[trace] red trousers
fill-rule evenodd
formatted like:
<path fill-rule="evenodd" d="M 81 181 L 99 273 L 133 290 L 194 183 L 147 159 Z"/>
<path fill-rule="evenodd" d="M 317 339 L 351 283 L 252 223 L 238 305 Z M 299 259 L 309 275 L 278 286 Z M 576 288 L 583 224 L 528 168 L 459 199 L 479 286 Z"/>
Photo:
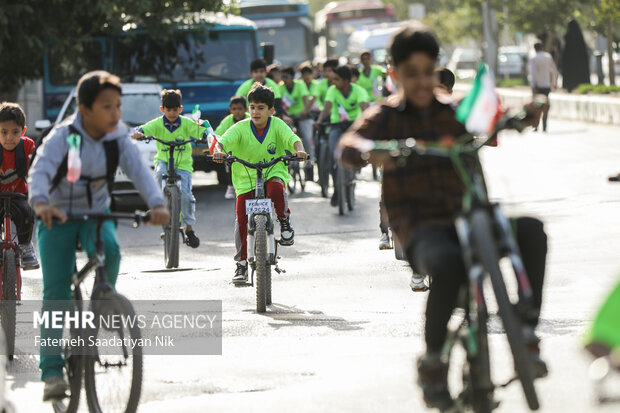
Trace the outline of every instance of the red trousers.
<path fill-rule="evenodd" d="M 247 248 L 248 216 L 246 212 L 245 200 L 256 198 L 254 190 L 238 196 L 236 202 L 235 242 L 236 250 L 235 261 L 242 261 L 247 259 Z M 266 193 L 273 203 L 275 208 L 276 215 L 281 218 L 287 218 L 290 214 L 285 186 L 282 180 L 278 178 L 273 178 L 265 182 Z"/>

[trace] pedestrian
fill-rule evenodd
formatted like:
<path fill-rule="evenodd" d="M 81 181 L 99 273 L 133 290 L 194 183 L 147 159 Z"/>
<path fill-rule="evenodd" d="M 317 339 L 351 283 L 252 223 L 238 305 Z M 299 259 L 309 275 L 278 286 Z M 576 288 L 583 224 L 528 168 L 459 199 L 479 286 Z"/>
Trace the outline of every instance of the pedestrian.
<path fill-rule="evenodd" d="M 543 45 L 541 42 L 537 42 L 534 47 L 536 53 L 534 57 L 530 59 L 530 78 L 533 94 L 538 95 L 542 94 L 548 97 L 551 90 L 556 88 L 558 73 L 555 63 L 551 55 L 547 52 L 543 51 Z M 547 121 L 549 105 L 545 105 L 543 112 L 542 123 L 543 121 L 543 132 L 547 132 Z"/>

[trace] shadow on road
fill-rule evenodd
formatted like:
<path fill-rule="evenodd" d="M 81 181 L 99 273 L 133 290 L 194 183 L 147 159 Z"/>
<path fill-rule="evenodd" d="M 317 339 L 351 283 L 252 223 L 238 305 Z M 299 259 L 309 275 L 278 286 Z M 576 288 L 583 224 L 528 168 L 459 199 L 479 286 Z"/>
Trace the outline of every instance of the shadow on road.
<path fill-rule="evenodd" d="M 336 331 L 349 331 L 362 330 L 364 325 L 369 321 L 348 321 L 342 317 L 326 315 L 324 312 L 316 310 L 305 310 L 277 303 L 273 303 L 263 315 L 276 321 L 286 323 L 269 323 L 269 325 L 276 330 L 285 327 L 328 327 Z"/>

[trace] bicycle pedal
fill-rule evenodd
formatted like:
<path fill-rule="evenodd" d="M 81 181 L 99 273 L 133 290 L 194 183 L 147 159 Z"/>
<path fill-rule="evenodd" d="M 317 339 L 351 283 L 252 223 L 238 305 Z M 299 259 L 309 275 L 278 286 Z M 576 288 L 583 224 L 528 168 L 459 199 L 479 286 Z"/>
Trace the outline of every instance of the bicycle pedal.
<path fill-rule="evenodd" d="M 286 273 L 286 270 L 281 268 L 277 266 L 275 266 L 274 270 L 279 274 Z"/>

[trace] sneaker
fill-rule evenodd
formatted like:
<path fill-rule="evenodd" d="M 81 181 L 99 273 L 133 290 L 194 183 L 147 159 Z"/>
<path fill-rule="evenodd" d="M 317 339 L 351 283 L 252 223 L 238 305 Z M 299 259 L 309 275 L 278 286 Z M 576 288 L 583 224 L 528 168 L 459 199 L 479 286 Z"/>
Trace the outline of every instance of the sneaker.
<path fill-rule="evenodd" d="M 424 400 L 429 408 L 436 408 L 442 411 L 446 410 L 452 407 L 454 403 L 449 392 L 447 379 L 449 366 L 447 362 L 443 361 L 439 355 L 433 355 L 425 354 L 419 358 L 417 362 L 418 380 L 418 385 L 422 388 Z"/>
<path fill-rule="evenodd" d="M 236 197 L 236 195 L 234 187 L 232 185 L 228 185 L 225 195 L 225 199 L 235 199 Z"/>
<path fill-rule="evenodd" d="M 608 181 L 611 182 L 619 182 L 620 180 L 620 175 L 616 175 L 608 177 Z"/>
<path fill-rule="evenodd" d="M 535 379 L 536 378 L 542 378 L 548 376 L 548 368 L 544 360 L 540 356 L 540 339 L 536 335 L 533 327 L 526 325 L 523 328 L 523 336 L 530 358 Z"/>
<path fill-rule="evenodd" d="M 290 224 L 289 218 L 283 218 L 277 217 L 280 224 L 280 235 L 281 237 L 279 243 L 284 246 L 290 246 L 294 244 L 294 230 Z"/>
<path fill-rule="evenodd" d="M 425 277 L 421 277 L 417 274 L 415 274 L 411 276 L 410 286 L 413 292 L 424 292 L 429 290 L 428 286 L 425 282 Z"/>
<path fill-rule="evenodd" d="M 192 248 L 198 248 L 200 244 L 200 241 L 193 230 L 191 230 L 186 232 L 186 244 Z"/>
<path fill-rule="evenodd" d="M 379 249 L 382 250 L 392 249 L 392 247 L 389 236 L 387 233 L 383 233 L 381 236 L 379 245 Z"/>
<path fill-rule="evenodd" d="M 28 244 L 23 244 L 19 246 L 21 251 L 21 265 L 24 270 L 31 270 L 38 269 L 40 266 L 36 256 L 36 253 L 32 241 Z"/>
<path fill-rule="evenodd" d="M 336 207 L 338 204 L 337 192 L 335 191 L 334 191 L 330 201 L 331 205 L 331 206 Z"/>
<path fill-rule="evenodd" d="M 232 279 L 233 284 L 245 284 L 248 280 L 248 273 L 247 262 L 243 261 L 244 262 L 238 262 L 236 263 L 236 267 L 235 274 Z"/>
<path fill-rule="evenodd" d="M 68 396 L 66 393 L 68 389 L 68 385 L 62 376 L 52 376 L 45 379 L 44 382 L 43 401 L 47 401 L 53 399 L 60 399 Z"/>

